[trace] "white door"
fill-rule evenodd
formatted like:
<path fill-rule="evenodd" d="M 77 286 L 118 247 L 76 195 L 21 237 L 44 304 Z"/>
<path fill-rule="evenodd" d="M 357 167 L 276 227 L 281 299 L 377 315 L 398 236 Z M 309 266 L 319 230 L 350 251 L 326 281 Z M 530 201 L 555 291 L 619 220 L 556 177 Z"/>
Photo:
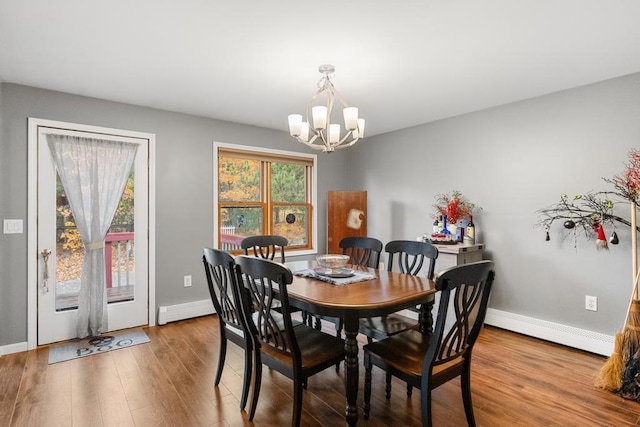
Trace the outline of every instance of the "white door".
<path fill-rule="evenodd" d="M 132 136 L 123 131 L 107 133 L 102 129 L 98 132 L 94 130 L 38 126 L 36 134 L 37 142 L 37 306 L 37 341 L 39 345 L 76 338 L 77 306 L 80 282 L 80 273 L 84 250 L 77 231 L 46 140 L 46 135 L 54 133 L 90 138 L 125 141 L 138 144 L 138 149 L 124 198 L 107 237 L 105 245 L 105 258 L 108 301 L 108 330 L 115 330 L 149 324 L 149 243 L 148 239 L 149 221 L 149 139 Z"/>

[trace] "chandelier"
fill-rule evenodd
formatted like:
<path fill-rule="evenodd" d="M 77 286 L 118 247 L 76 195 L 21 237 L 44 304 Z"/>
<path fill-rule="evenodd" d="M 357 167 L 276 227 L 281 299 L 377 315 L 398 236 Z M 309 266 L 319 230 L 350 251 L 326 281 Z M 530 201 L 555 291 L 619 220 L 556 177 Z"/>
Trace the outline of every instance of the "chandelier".
<path fill-rule="evenodd" d="M 323 75 L 317 85 L 318 89 L 307 105 L 305 122 L 300 114 L 292 114 L 288 116 L 290 134 L 300 142 L 312 148 L 326 152 L 332 152 L 337 149 L 353 146 L 364 134 L 365 119 L 358 117 L 358 108 L 349 106 L 330 80 L 330 76 L 335 70 L 334 65 L 321 65 L 318 70 Z M 342 131 L 340 123 L 333 123 L 332 114 L 335 99 L 343 106 L 344 125 L 347 133 L 341 136 Z M 327 97 L 325 105 L 316 105 L 323 96 Z M 309 120 L 309 113 L 310 109 L 312 114 L 312 121 Z"/>

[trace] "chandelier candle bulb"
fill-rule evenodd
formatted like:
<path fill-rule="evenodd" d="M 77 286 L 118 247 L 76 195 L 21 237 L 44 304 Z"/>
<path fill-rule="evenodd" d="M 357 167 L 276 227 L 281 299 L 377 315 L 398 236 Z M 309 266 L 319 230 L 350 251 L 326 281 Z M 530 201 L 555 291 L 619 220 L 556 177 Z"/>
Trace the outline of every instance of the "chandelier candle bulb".
<path fill-rule="evenodd" d="M 329 135 L 329 142 L 334 143 L 338 142 L 340 137 L 340 125 L 338 124 L 330 124 Z"/>
<path fill-rule="evenodd" d="M 348 131 L 353 131 L 357 129 L 358 125 L 358 107 L 345 107 L 343 111 L 345 126 Z"/>
<path fill-rule="evenodd" d="M 301 128 L 300 139 L 305 142 L 309 141 L 308 140 L 309 132 L 309 123 L 307 122 L 302 122 L 301 124 Z"/>
<path fill-rule="evenodd" d="M 356 135 L 359 138 L 363 138 L 364 136 L 365 123 L 365 119 L 361 118 L 358 118 L 357 123 L 358 121 L 358 127 Z"/>
<path fill-rule="evenodd" d="M 321 130 L 326 128 L 327 118 L 327 106 L 313 106 L 312 109 L 313 124 L 315 129 Z"/>
<path fill-rule="evenodd" d="M 298 114 L 292 114 L 288 116 L 288 117 L 290 132 L 291 136 L 292 136 L 296 137 L 301 135 L 302 119 L 302 115 Z"/>

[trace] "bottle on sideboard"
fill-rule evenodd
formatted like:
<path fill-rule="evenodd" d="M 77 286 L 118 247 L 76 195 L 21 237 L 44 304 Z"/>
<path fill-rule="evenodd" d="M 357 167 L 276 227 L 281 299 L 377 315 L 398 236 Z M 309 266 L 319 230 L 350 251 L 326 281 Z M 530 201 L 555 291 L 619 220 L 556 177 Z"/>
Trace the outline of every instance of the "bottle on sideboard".
<path fill-rule="evenodd" d="M 439 217 L 435 217 L 433 224 L 433 233 L 436 234 L 440 232 L 441 228 L 438 218 Z"/>
<path fill-rule="evenodd" d="M 469 244 L 475 244 L 475 226 L 473 222 L 473 217 L 471 216 L 470 215 L 468 225 L 467 223 L 466 233 L 464 237 L 465 242 Z"/>

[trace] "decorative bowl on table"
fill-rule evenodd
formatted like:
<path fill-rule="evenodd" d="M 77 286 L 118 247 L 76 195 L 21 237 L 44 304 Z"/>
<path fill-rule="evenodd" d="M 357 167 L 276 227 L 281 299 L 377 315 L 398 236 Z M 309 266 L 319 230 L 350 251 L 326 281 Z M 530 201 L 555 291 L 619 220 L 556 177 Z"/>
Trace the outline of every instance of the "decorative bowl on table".
<path fill-rule="evenodd" d="M 315 258 L 319 266 L 325 269 L 329 269 L 332 274 L 338 274 L 345 269 L 345 265 L 346 266 L 350 259 L 349 255 L 335 254 L 327 254 L 323 255 L 320 255 Z"/>

